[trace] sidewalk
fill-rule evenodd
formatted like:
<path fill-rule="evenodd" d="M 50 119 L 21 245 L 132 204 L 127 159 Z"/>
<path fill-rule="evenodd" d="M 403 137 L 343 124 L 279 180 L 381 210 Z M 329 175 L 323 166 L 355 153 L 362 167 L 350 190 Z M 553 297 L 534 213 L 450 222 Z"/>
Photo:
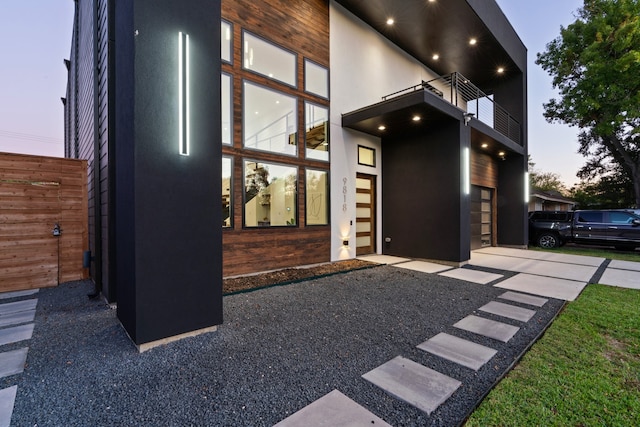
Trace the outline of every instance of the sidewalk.
<path fill-rule="evenodd" d="M 138 354 L 116 319 L 115 312 L 102 302 L 86 299 L 92 288 L 88 282 L 75 282 L 39 291 L 35 325 L 24 372 L 3 378 L 1 388 L 17 386 L 11 426 L 35 426 L 159 425 L 168 426 L 272 426 L 336 390 L 369 413 L 390 425 L 457 425 L 555 317 L 565 301 L 549 299 L 541 308 L 500 298 L 507 291 L 488 284 L 478 284 L 450 277 L 388 266 L 382 266 L 224 298 L 225 322 L 215 333 L 190 338 Z M 375 384 L 376 370 L 391 361 L 408 360 L 453 379 L 459 385 L 441 404 L 421 409 Z M 419 348 L 441 344 L 442 334 L 468 341 L 497 352 L 475 369 Z M 469 317 L 495 321 L 516 330 L 510 339 L 490 338 L 458 324 Z M 496 301 L 535 312 L 529 321 L 515 320 L 495 313 Z M 504 279 L 514 274 L 505 272 Z"/>

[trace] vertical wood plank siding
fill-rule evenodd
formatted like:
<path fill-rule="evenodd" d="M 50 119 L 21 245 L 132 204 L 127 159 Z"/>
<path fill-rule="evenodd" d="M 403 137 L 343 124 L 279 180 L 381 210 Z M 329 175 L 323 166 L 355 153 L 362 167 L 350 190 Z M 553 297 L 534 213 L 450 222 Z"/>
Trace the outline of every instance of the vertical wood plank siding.
<path fill-rule="evenodd" d="M 488 155 L 474 150 L 472 150 L 471 153 L 470 165 L 471 169 L 471 184 L 488 188 L 497 189 L 498 185 L 498 168 L 495 159 Z"/>
<path fill-rule="evenodd" d="M 257 3 L 250 0 L 222 1 L 222 18 L 233 24 L 233 64 L 223 63 L 223 71 L 233 76 L 233 121 L 234 125 L 233 146 L 223 146 L 223 154 L 233 156 L 233 227 L 223 231 L 223 275 L 227 276 L 329 261 L 330 257 L 330 226 L 305 226 L 305 172 L 307 167 L 329 171 L 329 163 L 305 159 L 304 130 L 304 100 L 328 107 L 328 100 L 304 92 L 304 58 L 329 68 L 329 8 L 327 0 L 271 0 Z M 242 121 L 243 80 L 248 80 L 272 89 L 294 96 L 298 99 L 298 157 L 286 156 L 243 148 Z M 297 201 L 298 209 L 297 226 L 247 229 L 243 229 L 243 197 L 244 189 L 243 158 L 298 166 L 298 188 Z M 242 33 L 243 29 L 297 54 L 297 89 L 270 79 L 242 69 Z"/>

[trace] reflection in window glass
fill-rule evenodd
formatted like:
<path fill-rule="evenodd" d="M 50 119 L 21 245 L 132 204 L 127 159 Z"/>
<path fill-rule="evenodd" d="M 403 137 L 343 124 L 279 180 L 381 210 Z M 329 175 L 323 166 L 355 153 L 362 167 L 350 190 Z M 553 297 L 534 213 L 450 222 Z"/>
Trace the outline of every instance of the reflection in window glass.
<path fill-rule="evenodd" d="M 232 158 L 228 157 L 222 157 L 222 227 L 232 227 L 232 205 L 231 201 L 232 189 Z"/>
<path fill-rule="evenodd" d="M 233 126 L 232 119 L 232 80 L 230 75 L 222 73 L 221 78 L 221 115 L 222 121 L 221 125 L 222 133 L 222 143 L 225 144 L 232 145 Z"/>
<path fill-rule="evenodd" d="M 232 62 L 232 28 L 230 23 L 223 21 L 221 23 L 221 60 L 228 62 Z"/>
<path fill-rule="evenodd" d="M 328 214 L 329 187 L 328 186 L 328 171 L 322 171 L 312 170 L 306 169 L 306 225 L 326 225 L 329 223 Z"/>
<path fill-rule="evenodd" d="M 329 161 L 329 140 L 328 136 L 329 116 L 329 112 L 328 108 L 323 107 L 308 103 L 305 103 L 305 131 L 306 157 L 312 159 Z"/>
<path fill-rule="evenodd" d="M 250 83 L 244 82 L 244 89 L 243 117 L 244 133 L 244 147 L 291 155 L 296 155 L 297 151 L 297 99 Z"/>
<path fill-rule="evenodd" d="M 310 61 L 305 59 L 305 91 L 327 98 L 329 97 L 329 87 L 328 70 L 325 68 Z"/>
<path fill-rule="evenodd" d="M 249 33 L 243 32 L 243 67 L 268 77 L 296 87 L 296 55 L 272 44 Z"/>
<path fill-rule="evenodd" d="M 244 212 L 244 227 L 293 226 L 297 225 L 297 199 L 296 195 L 297 183 L 297 167 L 245 160 L 244 165 L 245 187 Z"/>

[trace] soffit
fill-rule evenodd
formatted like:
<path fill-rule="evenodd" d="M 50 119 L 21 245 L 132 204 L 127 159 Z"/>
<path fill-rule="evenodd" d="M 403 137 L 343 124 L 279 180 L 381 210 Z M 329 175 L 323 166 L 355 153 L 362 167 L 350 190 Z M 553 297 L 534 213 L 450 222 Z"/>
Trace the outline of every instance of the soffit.
<path fill-rule="evenodd" d="M 335 0 L 402 49 L 410 54 L 440 75 L 458 72 L 462 74 L 483 90 L 490 90 L 494 82 L 522 72 L 507 52 L 496 39 L 491 31 L 479 17 L 466 0 L 438 0 L 431 2 L 427 0 Z M 504 15 L 500 15 L 498 21 L 503 23 L 503 30 L 512 30 Z M 390 16 L 395 20 L 391 27 L 386 22 Z M 506 72 L 501 75 L 497 73 L 498 67 L 503 67 Z M 478 41 L 473 47 L 469 42 L 473 37 Z M 433 59 L 434 54 L 440 55 L 438 60 Z"/>

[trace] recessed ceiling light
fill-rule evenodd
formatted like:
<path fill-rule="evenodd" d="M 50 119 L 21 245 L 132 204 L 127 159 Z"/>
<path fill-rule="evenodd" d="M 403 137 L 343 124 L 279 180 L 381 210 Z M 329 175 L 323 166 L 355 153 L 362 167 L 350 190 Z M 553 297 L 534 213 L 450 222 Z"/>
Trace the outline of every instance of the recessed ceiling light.
<path fill-rule="evenodd" d="M 477 41 L 477 39 L 476 38 L 472 38 L 469 40 L 469 44 L 472 45 L 476 45 Z"/>
<path fill-rule="evenodd" d="M 497 154 L 501 157 L 504 157 L 505 156 L 505 152 L 504 151 L 501 151 Z"/>
<path fill-rule="evenodd" d="M 498 73 L 501 74 L 505 72 L 503 71 L 505 71 L 503 67 L 499 67 L 497 70 Z"/>
<path fill-rule="evenodd" d="M 415 121 L 420 121 L 421 119 L 422 118 L 418 115 L 414 115 L 416 116 L 413 116 L 412 120 Z"/>
<path fill-rule="evenodd" d="M 481 146 L 483 148 L 487 148 L 488 146 L 488 144 L 486 143 L 482 143 Z"/>
<path fill-rule="evenodd" d="M 386 22 L 388 26 L 389 25 L 393 25 L 395 21 L 394 20 L 393 18 L 388 18 Z"/>
<path fill-rule="evenodd" d="M 382 130 L 381 131 L 386 129 L 386 126 L 382 125 L 381 124 L 378 128 L 378 130 Z"/>
<path fill-rule="evenodd" d="M 439 58 L 439 54 L 434 54 L 432 57 L 433 60 L 438 60 Z"/>

